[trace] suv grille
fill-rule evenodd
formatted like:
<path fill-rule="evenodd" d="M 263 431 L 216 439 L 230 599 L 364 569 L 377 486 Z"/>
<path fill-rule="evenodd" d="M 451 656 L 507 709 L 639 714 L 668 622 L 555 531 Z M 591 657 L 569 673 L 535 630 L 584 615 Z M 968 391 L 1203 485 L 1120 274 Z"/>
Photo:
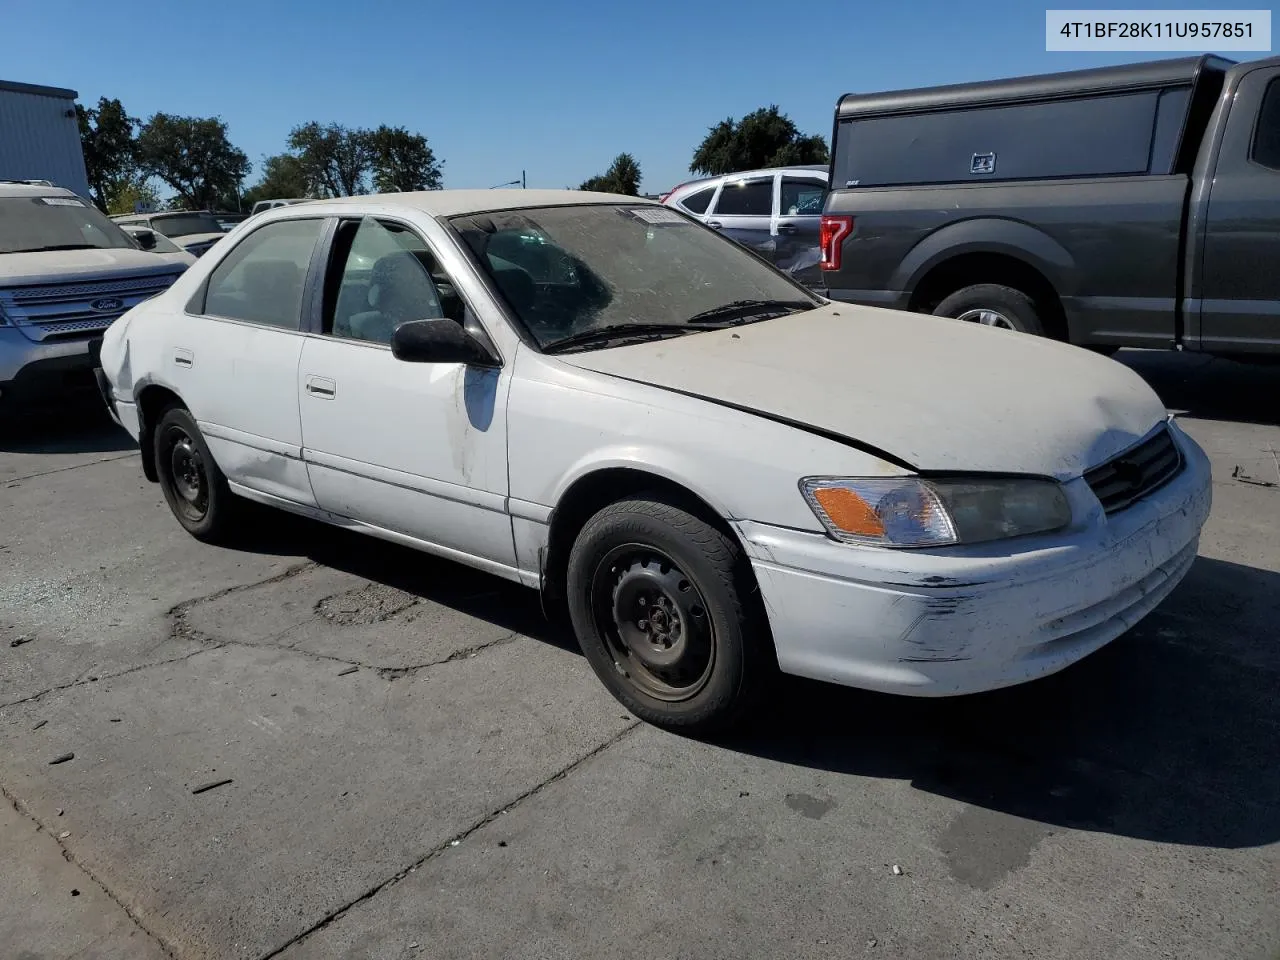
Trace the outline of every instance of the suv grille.
<path fill-rule="evenodd" d="M 48 341 L 85 337 L 104 330 L 123 313 L 169 287 L 176 278 L 177 274 L 168 273 L 126 279 L 32 287 L 0 288 L 0 314 L 33 341 Z"/>
<path fill-rule="evenodd" d="M 1084 478 L 1108 514 L 1124 509 L 1165 484 L 1180 472 L 1184 464 L 1183 458 L 1167 426 L 1162 426 L 1157 432 L 1146 440 L 1104 463 L 1085 472 Z"/>

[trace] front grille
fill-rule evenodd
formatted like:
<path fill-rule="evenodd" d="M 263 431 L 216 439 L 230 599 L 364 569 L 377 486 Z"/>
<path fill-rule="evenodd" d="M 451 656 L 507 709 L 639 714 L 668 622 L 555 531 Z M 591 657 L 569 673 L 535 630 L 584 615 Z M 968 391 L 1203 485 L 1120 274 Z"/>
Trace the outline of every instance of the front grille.
<path fill-rule="evenodd" d="M 105 330 L 116 319 L 126 311 L 168 288 L 175 278 L 176 274 L 163 274 L 117 280 L 0 289 L 0 313 L 32 340 L 42 341 L 81 337 Z M 90 305 L 93 301 L 107 296 L 120 301 L 120 309 L 96 310 Z"/>
<path fill-rule="evenodd" d="M 1108 514 L 1122 510 L 1165 484 L 1180 472 L 1184 464 L 1182 456 L 1167 426 L 1163 426 L 1146 440 L 1104 463 L 1087 471 L 1084 478 Z"/>

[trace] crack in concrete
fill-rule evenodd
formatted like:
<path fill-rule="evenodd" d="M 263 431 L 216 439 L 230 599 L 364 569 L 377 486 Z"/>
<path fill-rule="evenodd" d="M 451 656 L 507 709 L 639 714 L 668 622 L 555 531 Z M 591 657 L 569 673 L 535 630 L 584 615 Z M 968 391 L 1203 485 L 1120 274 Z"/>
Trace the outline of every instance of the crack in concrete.
<path fill-rule="evenodd" d="M 79 870 L 93 882 L 111 901 L 117 905 L 137 928 L 157 945 L 164 955 L 172 960 L 177 960 L 177 955 L 161 937 L 150 929 L 142 920 L 120 897 L 116 895 L 96 873 L 74 856 L 58 837 L 56 833 L 48 828 L 24 803 L 2 784 L 0 784 L 0 796 L 7 800 L 16 813 L 35 824 L 37 831 L 49 837 L 58 847 L 65 861 Z"/>
<path fill-rule="evenodd" d="M 431 849 L 418 859 L 392 876 L 376 884 L 354 899 L 327 913 L 316 923 L 269 952 L 260 956 L 257 960 L 273 960 L 292 947 L 298 945 L 340 919 L 354 908 L 376 896 L 386 889 L 396 884 L 438 856 L 557 782 L 564 779 L 577 769 L 619 743 L 629 734 L 642 725 L 641 721 L 635 720 L 618 733 L 560 769 L 499 808 L 483 816 L 460 832 Z"/>
<path fill-rule="evenodd" d="M 382 668 L 374 668 L 385 679 L 392 681 L 407 677 L 429 668 L 470 658 L 483 651 L 510 643 L 525 636 L 516 630 L 508 635 L 458 650 L 441 659 L 407 667 L 399 668 L 386 667 Z"/>
<path fill-rule="evenodd" d="M 207 646 L 176 657 L 135 665 L 116 672 L 95 674 L 87 677 L 83 676 L 73 681 L 51 687 L 29 696 L 0 705 L 0 710 L 38 701 L 51 694 L 74 688 L 117 678 L 138 672 L 183 661 L 219 648 L 221 644 L 214 646 Z"/>
<path fill-rule="evenodd" d="M 215 601 L 231 594 L 283 581 L 320 566 L 314 561 L 304 561 L 288 568 L 282 572 L 262 580 L 247 584 L 233 585 L 202 596 L 185 600 L 173 606 L 166 612 L 166 616 L 172 618 L 180 617 L 193 607 L 208 602 Z"/>
<path fill-rule="evenodd" d="M 78 464 L 71 465 L 16 477 L 4 479 L 6 486 L 20 483 L 24 481 L 104 463 L 111 462 L 138 456 L 139 452 L 135 451 Z"/>

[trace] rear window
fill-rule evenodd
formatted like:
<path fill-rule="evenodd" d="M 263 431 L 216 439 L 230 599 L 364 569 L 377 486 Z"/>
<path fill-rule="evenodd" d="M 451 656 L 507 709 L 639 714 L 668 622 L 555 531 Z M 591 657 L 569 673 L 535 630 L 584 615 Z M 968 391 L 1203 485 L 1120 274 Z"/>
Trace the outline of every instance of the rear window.
<path fill-rule="evenodd" d="M 1187 103 L 1185 91 L 1169 91 L 1157 118 L 1158 91 L 1016 105 L 983 107 L 841 121 L 836 132 L 834 188 L 1146 174 L 1149 170 L 1168 173 Z M 1157 156 L 1153 158 L 1153 138 L 1157 143 Z"/>
<path fill-rule="evenodd" d="M 155 231 L 172 238 L 204 233 L 217 233 L 223 231 L 215 216 L 193 213 L 175 216 L 157 217 L 152 219 L 152 227 Z"/>

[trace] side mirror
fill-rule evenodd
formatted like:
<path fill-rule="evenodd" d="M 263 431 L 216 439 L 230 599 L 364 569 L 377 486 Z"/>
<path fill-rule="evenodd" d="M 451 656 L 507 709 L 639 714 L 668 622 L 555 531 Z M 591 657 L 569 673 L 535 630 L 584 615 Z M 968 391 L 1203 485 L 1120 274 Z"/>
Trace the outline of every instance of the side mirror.
<path fill-rule="evenodd" d="M 428 319 L 402 323 L 394 331 L 391 341 L 392 353 L 398 360 L 421 363 L 458 363 L 478 367 L 498 367 L 498 362 L 484 345 L 458 323 L 449 319 Z"/>
<path fill-rule="evenodd" d="M 133 235 L 141 249 L 146 250 L 152 250 L 156 248 L 157 242 L 154 232 L 150 230 L 141 230 Z"/>

